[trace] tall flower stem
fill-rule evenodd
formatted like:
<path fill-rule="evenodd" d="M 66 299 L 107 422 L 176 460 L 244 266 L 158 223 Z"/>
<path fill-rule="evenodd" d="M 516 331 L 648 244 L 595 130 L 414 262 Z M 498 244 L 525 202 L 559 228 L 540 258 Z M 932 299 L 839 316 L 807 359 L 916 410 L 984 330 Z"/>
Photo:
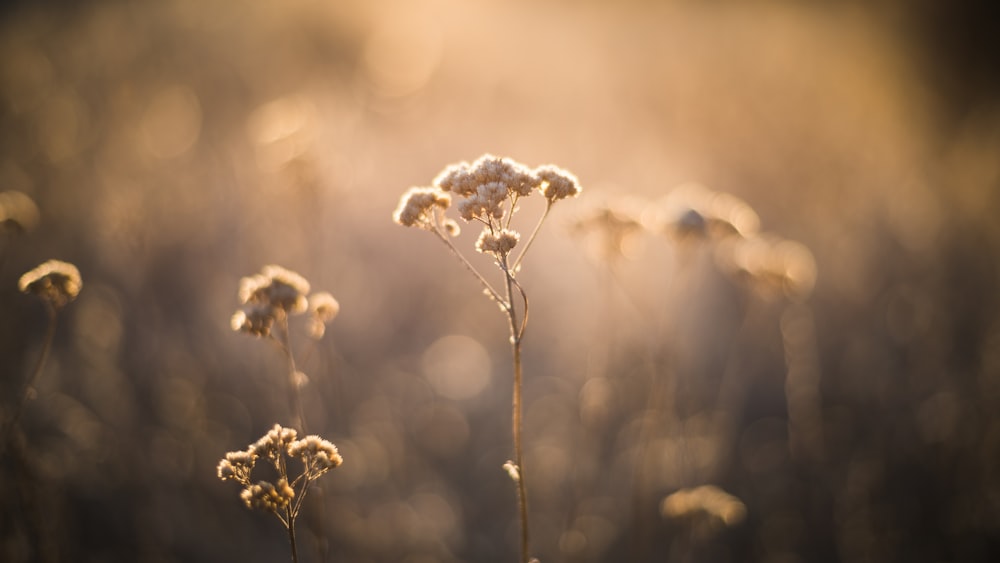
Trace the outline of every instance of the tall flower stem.
<path fill-rule="evenodd" d="M 506 277 L 506 301 L 508 305 L 506 309 L 510 327 L 513 364 L 512 421 L 512 435 L 517 476 L 516 480 L 521 529 L 521 563 L 529 563 L 530 543 L 526 483 L 522 439 L 522 415 L 523 411 L 522 392 L 522 375 L 521 344 L 527 317 L 527 300 L 520 286 L 516 286 L 524 301 L 524 309 L 522 321 L 518 325 L 517 312 L 513 305 L 513 291 L 516 283 L 508 266 L 508 258 L 504 253 L 499 260 Z"/>

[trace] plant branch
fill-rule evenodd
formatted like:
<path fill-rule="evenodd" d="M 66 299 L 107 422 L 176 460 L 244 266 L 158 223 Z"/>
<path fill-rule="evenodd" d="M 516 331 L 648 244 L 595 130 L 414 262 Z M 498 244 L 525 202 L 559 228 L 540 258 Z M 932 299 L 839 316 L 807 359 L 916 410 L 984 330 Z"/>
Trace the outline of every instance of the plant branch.
<path fill-rule="evenodd" d="M 517 271 L 523 258 L 535 239 L 543 223 L 547 217 L 551 209 L 553 201 L 548 199 L 547 201 L 545 209 L 542 215 L 539 219 L 525 244 L 522 248 L 518 256 L 515 260 L 511 268 L 515 272 Z"/>

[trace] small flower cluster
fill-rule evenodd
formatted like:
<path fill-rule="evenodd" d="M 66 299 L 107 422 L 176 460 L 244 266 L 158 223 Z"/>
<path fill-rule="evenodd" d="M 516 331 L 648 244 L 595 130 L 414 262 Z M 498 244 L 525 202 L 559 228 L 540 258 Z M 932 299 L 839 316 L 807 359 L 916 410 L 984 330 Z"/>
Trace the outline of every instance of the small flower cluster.
<path fill-rule="evenodd" d="M 310 435 L 298 440 L 296 430 L 275 425 L 271 430 L 245 450 L 227 453 L 217 466 L 217 475 L 222 481 L 232 480 L 244 486 L 240 496 L 247 508 L 258 509 L 277 514 L 287 526 L 294 518 L 310 483 L 330 470 L 342 464 L 343 460 L 335 445 L 315 435 Z M 258 459 L 264 459 L 271 463 L 277 471 L 279 478 L 273 483 L 266 481 L 251 482 L 251 474 Z M 288 472 L 288 462 L 293 458 L 302 462 L 302 472 L 290 480 Z"/>
<path fill-rule="evenodd" d="M 241 278 L 238 295 L 242 306 L 231 318 L 232 330 L 260 337 L 269 337 L 275 321 L 292 315 L 310 311 L 309 334 L 318 340 L 325 332 L 325 325 L 339 313 L 339 304 L 329 292 L 320 292 L 308 297 L 311 285 L 304 277 L 295 272 L 276 265 L 266 265 L 260 273 Z"/>
<path fill-rule="evenodd" d="M 581 192 L 578 181 L 572 174 L 553 165 L 543 165 L 533 170 L 510 159 L 505 159 L 486 154 L 472 163 L 463 162 L 446 167 L 434 180 L 432 186 L 412 188 L 404 194 L 394 214 L 394 220 L 401 225 L 434 231 L 440 236 L 455 236 L 458 232 L 457 224 L 443 215 L 450 206 L 453 194 L 462 199 L 456 206 L 460 217 L 467 222 L 478 221 L 485 226 L 476 245 L 478 251 L 499 257 L 508 255 L 520 241 L 520 234 L 510 228 L 512 215 L 516 210 L 517 200 L 540 192 L 550 206 L 556 201 L 577 195 Z"/>
<path fill-rule="evenodd" d="M 57 260 L 49 260 L 26 273 L 19 279 L 19 288 L 22 292 L 36 295 L 57 310 L 76 299 L 82 287 L 82 281 L 78 269 L 72 264 Z"/>

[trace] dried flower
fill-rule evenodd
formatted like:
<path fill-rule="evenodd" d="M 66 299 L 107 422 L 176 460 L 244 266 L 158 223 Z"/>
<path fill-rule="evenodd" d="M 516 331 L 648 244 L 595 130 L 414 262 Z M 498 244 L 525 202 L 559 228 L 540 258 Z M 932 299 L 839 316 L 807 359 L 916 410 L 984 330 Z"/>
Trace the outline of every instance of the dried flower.
<path fill-rule="evenodd" d="M 301 458 L 305 466 L 305 474 L 309 480 L 314 480 L 329 470 L 342 464 L 343 460 L 335 445 L 315 435 L 309 435 L 302 439 L 290 443 L 287 451 L 289 456 Z"/>
<path fill-rule="evenodd" d="M 47 302 L 56 309 L 60 309 L 76 298 L 82 287 L 82 281 L 78 269 L 72 264 L 57 260 L 49 260 L 23 275 L 19 281 L 19 287 L 22 292 L 35 294 Z"/>
<path fill-rule="evenodd" d="M 234 480 L 245 485 L 249 485 L 250 474 L 255 464 L 258 455 L 251 451 L 236 451 L 227 453 L 225 458 L 218 463 L 217 472 L 219 478 L 224 481 L 229 480 Z"/>
<path fill-rule="evenodd" d="M 269 432 L 251 446 L 249 451 L 257 455 L 268 458 L 272 461 L 278 460 L 282 453 L 286 452 L 289 444 L 296 440 L 297 436 L 297 430 L 283 427 L 276 423 Z"/>
<path fill-rule="evenodd" d="M 486 153 L 470 165 L 464 162 L 449 166 L 434 180 L 434 185 L 445 191 L 453 192 L 461 196 L 468 197 L 475 195 L 483 185 L 494 183 L 502 185 L 509 195 L 527 196 L 542 183 L 540 179 L 526 167 L 512 160 L 499 158 Z"/>
<path fill-rule="evenodd" d="M 242 278 L 240 282 L 239 297 L 242 304 L 268 305 L 289 313 L 297 313 L 305 311 L 308 304 L 306 297 L 310 289 L 310 284 L 306 279 L 297 273 L 276 265 L 268 265 L 263 268 L 262 273 Z"/>
<path fill-rule="evenodd" d="M 542 180 L 541 192 L 551 202 L 569 197 L 574 197 L 581 192 L 578 181 L 574 175 L 553 165 L 544 165 L 535 169 L 535 175 Z"/>
<path fill-rule="evenodd" d="M 231 327 L 234 331 L 247 333 L 259 337 L 265 337 L 269 335 L 275 319 L 275 309 L 269 305 L 259 305 L 255 304 L 246 306 L 235 313 L 231 318 Z"/>
<path fill-rule="evenodd" d="M 466 222 L 475 219 L 482 219 L 486 221 L 492 218 L 497 220 L 502 219 L 505 213 L 503 205 L 509 194 L 508 187 L 500 182 L 491 182 L 477 186 L 477 191 L 459 204 L 458 209 L 460 215 Z"/>
<path fill-rule="evenodd" d="M 263 481 L 249 486 L 242 491 L 241 497 L 248 508 L 261 509 L 270 512 L 276 512 L 289 506 L 290 502 L 294 499 L 295 493 L 285 478 L 281 478 L 276 485 Z"/>
<path fill-rule="evenodd" d="M 476 244 L 477 251 L 484 253 L 494 253 L 500 255 L 509 253 L 516 245 L 520 237 L 519 233 L 508 229 L 503 229 L 496 233 L 491 232 L 487 229 L 482 232 Z"/>
<path fill-rule="evenodd" d="M 409 227 L 413 226 L 426 229 L 433 229 L 436 224 L 433 214 L 433 208 L 447 209 L 451 203 L 451 196 L 437 188 L 423 188 L 415 187 L 407 191 L 402 197 L 398 206 L 393 215 L 394 221 L 403 226 Z"/>
<path fill-rule="evenodd" d="M 340 306 L 337 300 L 328 292 L 318 292 L 309 297 L 309 311 L 311 313 L 308 324 L 309 335 L 315 339 L 320 339 L 324 335 L 326 324 L 335 318 L 339 312 Z"/>

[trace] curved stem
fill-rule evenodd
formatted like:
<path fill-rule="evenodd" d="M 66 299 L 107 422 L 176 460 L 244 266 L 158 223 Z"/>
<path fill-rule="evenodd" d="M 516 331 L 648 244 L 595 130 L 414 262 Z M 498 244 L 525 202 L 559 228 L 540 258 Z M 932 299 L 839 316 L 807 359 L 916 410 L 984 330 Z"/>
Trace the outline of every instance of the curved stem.
<path fill-rule="evenodd" d="M 41 354 L 32 373 L 22 387 L 19 397 L 19 401 L 3 433 L 3 441 L 0 445 L 0 454 L 5 449 L 8 441 L 18 423 L 27 403 L 34 391 L 34 387 L 38 380 L 49 355 L 54 339 L 57 321 L 57 309 L 47 302 L 46 306 L 48 314 L 48 327 L 43 342 Z"/>

